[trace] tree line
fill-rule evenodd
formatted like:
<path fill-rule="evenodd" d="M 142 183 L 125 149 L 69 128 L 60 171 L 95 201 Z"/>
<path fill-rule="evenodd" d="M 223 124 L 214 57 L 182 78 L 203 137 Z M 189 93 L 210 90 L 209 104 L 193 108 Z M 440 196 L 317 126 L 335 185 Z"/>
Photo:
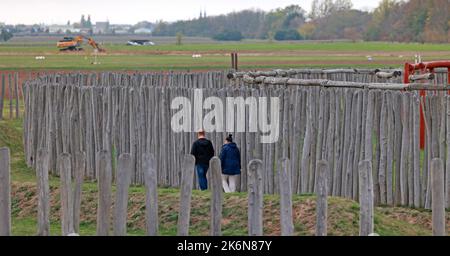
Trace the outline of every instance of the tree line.
<path fill-rule="evenodd" d="M 198 18 L 170 23 L 162 21 L 157 22 L 153 34 L 157 36 L 174 36 L 178 33 L 188 36 L 210 37 L 219 40 L 263 39 L 276 40 L 327 40 L 340 39 L 378 41 L 423 42 L 443 43 L 450 42 L 450 0 L 411 0 L 407 1 L 393 0 L 382 0 L 378 7 L 371 11 L 366 11 L 354 9 L 351 0 L 314 0 L 309 14 L 300 5 L 293 5 L 273 10 L 268 12 L 256 9 L 245 10 L 224 15 L 210 16 L 202 15 Z"/>

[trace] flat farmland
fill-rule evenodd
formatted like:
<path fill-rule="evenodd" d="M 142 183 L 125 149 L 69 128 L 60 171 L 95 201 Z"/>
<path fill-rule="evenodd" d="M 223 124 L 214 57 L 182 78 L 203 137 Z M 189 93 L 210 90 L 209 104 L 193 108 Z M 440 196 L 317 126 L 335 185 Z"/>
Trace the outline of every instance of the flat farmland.
<path fill-rule="evenodd" d="M 293 42 L 276 42 L 257 40 L 248 40 L 238 43 L 232 42 L 226 43 L 213 41 L 206 38 L 185 38 L 182 45 L 175 45 L 175 38 L 168 37 L 148 38 L 157 44 L 153 46 L 128 46 L 124 43 L 129 39 L 137 39 L 133 37 L 104 37 L 94 38 L 106 48 L 106 53 L 98 54 L 97 59 L 98 64 L 94 64 L 95 56 L 89 45 L 84 46 L 84 51 L 74 53 L 60 52 L 55 45 L 59 37 L 17 37 L 7 43 L 0 44 L 0 70 L 209 70 L 213 69 L 222 70 L 230 67 L 230 52 L 239 52 L 239 69 L 303 68 L 372 67 L 384 67 L 401 68 L 405 62 L 413 62 L 415 54 L 420 54 L 423 61 L 450 59 L 450 46 L 446 44 L 413 44 L 378 42 L 313 42 L 309 41 Z M 201 58 L 193 58 L 193 54 L 200 54 Z M 45 56 L 45 59 L 36 59 L 37 56 Z"/>

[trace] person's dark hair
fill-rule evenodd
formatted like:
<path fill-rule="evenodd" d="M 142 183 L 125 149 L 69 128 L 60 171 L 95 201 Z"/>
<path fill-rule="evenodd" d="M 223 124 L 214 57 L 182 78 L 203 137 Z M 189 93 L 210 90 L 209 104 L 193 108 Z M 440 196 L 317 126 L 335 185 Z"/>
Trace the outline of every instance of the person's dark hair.
<path fill-rule="evenodd" d="M 197 134 L 199 135 L 197 136 L 205 136 L 205 132 L 202 128 L 201 130 L 199 130 Z"/>
<path fill-rule="evenodd" d="M 232 134 L 229 134 L 227 138 L 225 140 L 231 143 L 232 142 L 233 142 Z"/>

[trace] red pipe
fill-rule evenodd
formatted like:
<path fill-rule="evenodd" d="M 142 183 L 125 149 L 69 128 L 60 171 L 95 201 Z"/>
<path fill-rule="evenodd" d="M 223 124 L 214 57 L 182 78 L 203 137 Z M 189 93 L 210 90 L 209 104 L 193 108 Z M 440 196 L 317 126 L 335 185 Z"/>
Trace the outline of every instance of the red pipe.
<path fill-rule="evenodd" d="M 434 73 L 435 68 L 447 68 L 448 72 L 448 78 L 447 83 L 450 83 L 450 61 L 434 61 L 432 62 L 423 62 L 415 64 L 405 63 L 404 75 L 403 82 L 406 84 L 410 83 L 409 76 L 413 74 L 419 69 L 423 74 L 427 71 Z M 422 105 L 420 105 L 420 148 L 424 150 L 425 144 L 425 118 L 423 110 Z M 420 95 L 424 101 L 426 94 L 425 89 L 420 91 Z M 450 94 L 450 91 L 447 93 Z"/>

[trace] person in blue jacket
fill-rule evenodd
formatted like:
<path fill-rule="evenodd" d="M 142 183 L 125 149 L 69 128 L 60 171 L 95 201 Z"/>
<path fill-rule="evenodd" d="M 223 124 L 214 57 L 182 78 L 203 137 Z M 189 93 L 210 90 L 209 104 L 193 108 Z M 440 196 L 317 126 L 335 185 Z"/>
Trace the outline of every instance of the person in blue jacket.
<path fill-rule="evenodd" d="M 225 139 L 225 143 L 222 147 L 221 151 L 220 156 L 222 171 L 222 182 L 223 188 L 226 193 L 236 192 L 236 188 L 237 180 L 241 172 L 241 162 L 240 151 L 235 142 L 233 142 L 233 138 L 231 134 Z"/>

